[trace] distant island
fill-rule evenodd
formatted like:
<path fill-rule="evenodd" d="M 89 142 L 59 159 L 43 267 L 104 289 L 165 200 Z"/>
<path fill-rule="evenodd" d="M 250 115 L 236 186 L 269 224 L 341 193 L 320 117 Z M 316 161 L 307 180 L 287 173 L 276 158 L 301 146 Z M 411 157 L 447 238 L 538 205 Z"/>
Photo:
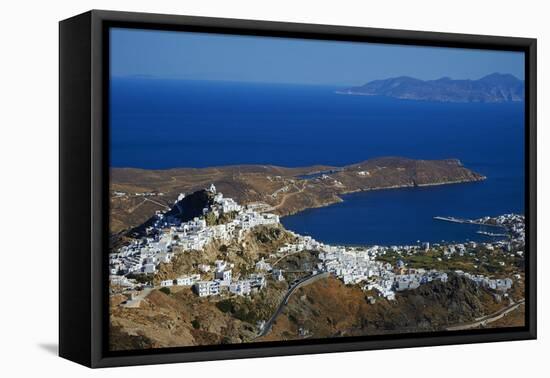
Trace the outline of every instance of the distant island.
<path fill-rule="evenodd" d="M 456 80 L 446 77 L 435 80 L 422 80 L 406 76 L 372 81 L 361 86 L 353 87 L 337 91 L 340 94 L 374 96 L 383 96 L 401 99 L 461 103 L 473 102 L 482 103 L 493 103 L 516 102 L 524 101 L 524 81 L 509 74 L 494 73 L 477 80 Z"/>

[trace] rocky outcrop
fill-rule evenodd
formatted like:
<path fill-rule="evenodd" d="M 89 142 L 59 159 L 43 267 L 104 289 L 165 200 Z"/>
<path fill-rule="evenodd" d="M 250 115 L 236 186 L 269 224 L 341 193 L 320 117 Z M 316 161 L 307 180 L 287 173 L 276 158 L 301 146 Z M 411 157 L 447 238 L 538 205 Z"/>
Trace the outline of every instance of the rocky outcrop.
<path fill-rule="evenodd" d="M 182 222 L 186 222 L 203 215 L 203 209 L 209 207 L 213 201 L 213 195 L 209 191 L 202 189 L 204 190 L 199 190 L 186 196 L 178 198 L 170 209 L 162 215 L 163 217 L 168 218 L 168 217 L 175 218 Z M 136 238 L 143 236 L 147 228 L 153 225 L 157 221 L 159 220 L 159 216 L 155 214 L 139 226 L 132 228 L 127 235 Z"/>

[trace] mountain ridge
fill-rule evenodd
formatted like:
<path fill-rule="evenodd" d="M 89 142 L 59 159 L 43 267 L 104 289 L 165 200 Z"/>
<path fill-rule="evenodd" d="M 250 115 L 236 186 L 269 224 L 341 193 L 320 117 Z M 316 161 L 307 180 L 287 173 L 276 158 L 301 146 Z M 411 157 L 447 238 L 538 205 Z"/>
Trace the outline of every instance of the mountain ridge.
<path fill-rule="evenodd" d="M 352 87 L 336 92 L 340 94 L 374 96 L 383 96 L 401 99 L 427 101 L 466 103 L 470 102 L 485 103 L 524 102 L 525 82 L 510 74 L 493 73 L 476 80 L 466 79 L 453 79 L 446 77 L 433 80 L 423 80 L 408 76 L 402 76 L 391 78 L 371 81 L 361 86 Z"/>

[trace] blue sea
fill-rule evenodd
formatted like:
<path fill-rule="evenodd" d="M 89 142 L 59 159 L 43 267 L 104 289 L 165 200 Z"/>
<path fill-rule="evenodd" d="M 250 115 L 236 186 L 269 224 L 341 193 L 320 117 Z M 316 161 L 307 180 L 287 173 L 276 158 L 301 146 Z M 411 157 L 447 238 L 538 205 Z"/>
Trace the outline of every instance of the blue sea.
<path fill-rule="evenodd" d="M 432 220 L 437 215 L 471 218 L 515 212 L 524 213 L 524 103 L 492 104 L 462 104 L 410 101 L 381 97 L 343 95 L 335 93 L 340 87 L 148 79 L 144 78 L 116 78 L 111 80 L 111 166 L 162 169 L 178 167 L 203 167 L 236 164 L 269 164 L 285 166 L 304 166 L 318 164 L 341 166 L 380 156 L 398 156 L 420 159 L 458 158 L 469 168 L 488 177 L 484 182 L 431 187 L 387 190 L 344 195 L 344 202 L 323 208 L 309 210 L 281 219 L 286 227 L 328 243 L 355 245 L 368 244 L 410 244 L 419 240 L 432 242 L 445 241 L 488 240 L 475 232 L 479 228 Z"/>

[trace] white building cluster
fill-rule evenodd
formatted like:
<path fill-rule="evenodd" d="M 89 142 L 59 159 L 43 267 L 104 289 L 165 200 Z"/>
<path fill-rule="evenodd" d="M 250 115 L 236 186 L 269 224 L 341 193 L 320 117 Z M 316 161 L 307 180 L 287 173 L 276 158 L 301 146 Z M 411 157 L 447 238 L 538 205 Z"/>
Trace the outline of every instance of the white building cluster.
<path fill-rule="evenodd" d="M 460 276 L 463 276 L 473 281 L 480 286 L 490 289 L 498 291 L 505 292 L 511 288 L 513 284 L 513 280 L 511 278 L 491 279 L 482 275 L 476 275 L 458 270 L 454 273 Z"/>
<path fill-rule="evenodd" d="M 365 290 L 375 290 L 382 296 L 389 300 L 395 299 L 395 292 L 417 288 L 421 285 L 437 279 L 446 282 L 447 280 L 447 274 L 433 270 L 427 271 L 423 269 L 409 269 L 406 274 L 398 274 L 399 271 L 403 271 L 404 265 L 400 260 L 395 267 L 388 263 L 376 261 L 376 257 L 382 249 L 376 246 L 367 249 L 361 250 L 356 249 L 350 250 L 343 247 L 330 247 L 331 251 L 319 252 L 319 258 L 322 262 L 319 267 L 322 270 L 330 272 L 342 280 L 344 284 L 358 284 L 366 281 Z"/>
<path fill-rule="evenodd" d="M 414 269 L 408 269 L 407 274 L 400 274 L 395 276 L 395 282 L 394 286 L 396 291 L 410 290 L 418 288 L 420 285 L 432 282 L 433 281 L 438 280 L 442 282 L 447 282 L 449 276 L 444 272 L 440 272 L 436 270 Z"/>
<path fill-rule="evenodd" d="M 279 248 L 277 252 L 279 255 L 299 252 L 305 250 L 318 250 L 322 248 L 330 248 L 330 246 L 324 244 L 317 241 L 310 236 L 303 236 L 295 233 L 291 231 L 287 231 L 297 239 L 294 243 L 288 243 L 283 246 Z"/>
<path fill-rule="evenodd" d="M 266 280 L 263 274 L 253 274 L 248 277 L 249 278 L 232 281 L 232 275 L 231 270 L 227 268 L 226 263 L 222 261 L 216 261 L 215 278 L 214 280 L 207 281 L 205 280 L 196 282 L 193 286 L 194 291 L 199 297 L 216 296 L 226 292 L 243 296 L 249 295 L 254 290 L 259 290 L 264 288 L 266 284 Z"/>
<path fill-rule="evenodd" d="M 215 194 L 212 207 L 203 209 L 203 215 L 213 212 L 217 218 L 222 214 L 226 214 L 235 213 L 234 219 L 226 223 L 215 225 L 207 225 L 206 221 L 203 217 L 184 222 L 179 225 L 170 227 L 170 234 L 176 245 L 180 246 L 184 250 L 194 250 L 201 251 L 206 245 L 214 240 L 224 241 L 235 240 L 241 240 L 247 231 L 255 227 L 263 225 L 279 224 L 279 218 L 276 214 L 260 213 L 252 209 L 245 208 L 236 203 L 232 198 L 224 198 L 222 193 L 217 193 L 215 188 L 212 184 L 209 190 Z"/>
<path fill-rule="evenodd" d="M 475 221 L 479 223 L 490 224 L 498 225 L 505 228 L 509 233 L 511 237 L 512 242 L 517 243 L 515 244 L 525 243 L 525 216 L 517 214 L 505 214 L 500 216 L 492 217 L 484 217 Z"/>
<path fill-rule="evenodd" d="M 182 276 L 174 280 L 165 280 L 161 281 L 160 285 L 161 287 L 182 286 L 191 286 L 195 284 L 196 282 L 200 280 L 200 275 L 198 274 L 191 274 L 193 275 Z"/>
<path fill-rule="evenodd" d="M 126 275 L 134 273 L 154 273 L 158 265 L 163 262 L 169 262 L 173 257 L 172 244 L 170 239 L 165 236 L 157 239 L 153 238 L 146 238 L 141 241 L 135 241 L 129 245 L 121 247 L 115 252 L 110 254 L 109 259 L 109 267 L 111 275 Z"/>
<path fill-rule="evenodd" d="M 243 208 L 238 203 L 231 198 L 224 198 L 222 193 L 216 193 L 214 197 L 214 205 L 212 210 L 217 216 L 224 213 L 240 212 Z M 209 190 L 215 192 L 215 187 L 211 187 Z M 209 208 L 204 210 L 209 211 Z"/>
<path fill-rule="evenodd" d="M 208 190 L 214 195 L 212 205 L 202 210 L 204 215 L 185 222 L 178 221 L 175 217 L 168 218 L 159 212 L 150 236 L 122 247 L 110 255 L 110 265 L 111 283 L 124 287 L 132 287 L 133 281 L 125 277 L 133 273 L 155 273 L 160 263 L 170 262 L 173 257 L 175 248 L 184 251 L 202 251 L 212 241 L 242 240 L 248 230 L 258 226 L 279 224 L 279 218 L 276 214 L 258 212 L 255 206 L 243 207 L 231 198 L 225 198 L 212 184 Z M 314 271 L 330 272 L 345 284 L 364 284 L 364 290 L 376 290 L 379 295 L 390 300 L 395 299 L 396 292 L 413 289 L 435 280 L 446 282 L 448 278 L 446 273 L 434 270 L 406 269 L 401 259 L 395 267 L 376 258 L 389 252 L 394 252 L 400 255 L 422 253 L 430 250 L 430 244 L 397 246 L 375 246 L 360 248 L 355 247 L 333 246 L 321 243 L 309 236 L 304 236 L 288 231 L 295 237 L 295 241 L 280 248 L 272 257 L 282 256 L 303 251 L 316 251 L 320 261 Z M 201 280 L 200 274 L 192 274 L 175 279 L 162 281 L 160 286 L 192 286 L 196 294 L 201 297 L 216 296 L 226 292 L 245 296 L 264 287 L 266 283 L 264 272 L 270 272 L 274 280 L 284 281 L 283 271 L 274 267 L 263 259 L 255 263 L 255 269 L 261 273 L 234 280 L 232 266 L 221 260 L 216 260 L 213 272 L 214 280 Z M 482 244 L 487 248 L 493 248 L 497 245 L 510 248 L 511 243 L 521 244 L 525 237 L 524 216 L 509 214 L 494 218 L 482 218 L 476 223 L 496 224 L 506 228 L 512 236 L 511 240 Z M 504 292 L 512 287 L 512 279 L 494 279 L 458 271 L 454 273 L 472 280 L 483 287 Z M 431 248 L 443 248 L 444 256 L 448 258 L 454 254 L 463 255 L 469 248 L 476 249 L 477 243 L 471 242 L 462 244 L 433 244 Z M 205 219 L 212 213 L 218 218 L 223 215 L 227 215 L 225 223 L 210 225 Z M 208 273 L 212 267 L 202 264 L 197 267 L 200 272 Z M 176 203 L 186 197 L 182 193 Z"/>
<path fill-rule="evenodd" d="M 214 212 L 218 218 L 221 214 L 235 213 L 234 219 L 224 224 L 214 225 L 208 225 L 204 217 L 198 217 L 186 222 L 178 222 L 176 217 L 164 217 L 163 213 L 159 212 L 156 220 L 149 230 L 153 229 L 158 232 L 147 232 L 150 236 L 122 247 L 115 252 L 110 254 L 110 275 L 124 275 L 142 273 L 155 273 L 159 264 L 170 262 L 173 257 L 173 247 L 179 247 L 184 251 L 193 250 L 202 251 L 206 245 L 214 240 L 227 241 L 235 239 L 240 240 L 248 230 L 261 225 L 279 224 L 279 218 L 276 214 L 260 213 L 252 209 L 244 208 L 230 198 L 224 198 L 222 193 L 216 193 L 216 188 L 212 184 L 208 190 L 215 195 L 212 207 L 203 209 L 204 215 L 210 211 Z M 186 197 L 184 194 L 180 194 L 176 203 Z"/>
<path fill-rule="evenodd" d="M 448 274 L 434 269 L 430 270 L 422 269 L 405 269 L 405 264 L 399 259 L 395 267 L 390 264 L 377 260 L 377 256 L 383 255 L 390 251 L 405 254 L 419 253 L 429 249 L 429 245 L 414 246 L 374 246 L 366 248 L 353 248 L 341 246 L 333 246 L 320 243 L 308 236 L 294 234 L 297 238 L 296 242 L 280 248 L 277 254 L 288 254 L 308 250 L 318 251 L 318 257 L 321 261 L 316 269 L 320 271 L 330 272 L 341 280 L 345 284 L 357 284 L 365 282 L 364 290 L 376 290 L 383 297 L 389 300 L 395 299 L 396 292 L 415 289 L 424 284 L 437 280 L 444 282 L 448 282 Z M 492 279 L 479 275 L 472 275 L 457 270 L 456 274 L 461 275 L 489 289 L 505 291 L 511 288 L 512 279 Z M 451 254 L 463 254 L 468 247 L 477 247 L 475 241 L 467 244 L 451 244 L 446 247 L 445 252 Z"/>
<path fill-rule="evenodd" d="M 188 222 L 182 223 L 179 227 L 172 226 L 169 231 L 176 245 L 181 246 L 183 250 L 191 250 L 202 251 L 206 245 L 215 240 L 223 241 L 238 240 L 242 240 L 247 231 L 255 227 L 262 225 L 270 225 L 279 223 L 279 216 L 272 214 L 262 214 L 249 210 L 241 209 L 233 220 L 225 224 L 213 225 L 209 226 L 203 218 L 196 218 Z"/>
<path fill-rule="evenodd" d="M 340 246 L 334 246 L 321 243 L 310 237 L 294 234 L 297 239 L 295 243 L 285 245 L 279 249 L 278 254 L 285 254 L 295 253 L 305 250 L 310 250 L 317 251 L 320 262 L 317 267 L 318 270 L 332 273 L 346 284 L 357 284 L 366 281 L 383 296 L 389 299 L 394 299 L 396 293 L 393 291 L 395 276 L 391 264 L 384 263 L 376 260 L 376 256 L 385 250 L 382 247 L 374 246 L 367 248 L 352 248 Z"/>

